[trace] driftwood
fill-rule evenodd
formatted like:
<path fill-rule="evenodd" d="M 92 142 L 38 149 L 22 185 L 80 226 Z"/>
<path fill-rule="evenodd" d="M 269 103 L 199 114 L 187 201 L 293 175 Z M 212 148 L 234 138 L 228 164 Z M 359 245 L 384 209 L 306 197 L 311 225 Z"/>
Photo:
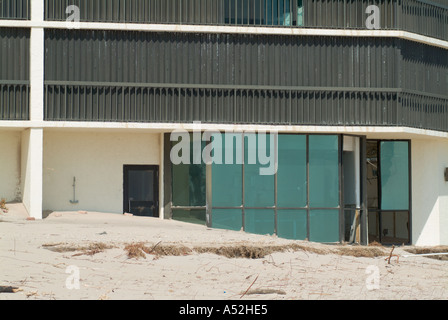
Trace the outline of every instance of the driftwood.
<path fill-rule="evenodd" d="M 392 249 L 388 258 L 384 259 L 389 262 L 388 263 L 389 265 L 392 257 L 397 257 L 397 264 L 399 261 L 399 256 L 395 254 L 393 254 L 393 252 L 395 248 L 395 246 L 392 246 Z"/>
<path fill-rule="evenodd" d="M 248 292 L 257 280 L 259 276 L 257 276 L 250 286 L 249 286 L 245 292 L 241 295 L 240 299 L 244 297 Z"/>
<path fill-rule="evenodd" d="M 20 291 L 24 291 L 23 290 L 17 287 L 7 286 L 0 286 L 0 293 L 16 293 Z"/>

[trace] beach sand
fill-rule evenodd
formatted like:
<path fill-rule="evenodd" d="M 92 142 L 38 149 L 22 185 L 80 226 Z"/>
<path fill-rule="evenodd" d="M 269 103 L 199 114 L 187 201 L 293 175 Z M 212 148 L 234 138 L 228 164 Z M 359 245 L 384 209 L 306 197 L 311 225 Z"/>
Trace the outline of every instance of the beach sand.
<path fill-rule="evenodd" d="M 162 300 L 298 300 L 341 299 L 348 300 L 420 299 L 427 300 L 448 299 L 448 261 L 419 257 L 403 257 L 411 247 L 399 246 L 392 252 L 397 255 L 388 260 L 392 248 L 378 246 L 328 245 L 282 239 L 275 236 L 250 234 L 240 231 L 211 229 L 204 226 L 169 220 L 93 212 L 52 212 L 44 220 L 29 221 L 21 204 L 9 205 L 9 212 L 0 214 L 0 286 L 19 288 L 16 293 L 0 293 L 0 300 L 67 300 L 96 300 L 100 299 L 123 300 Z"/>

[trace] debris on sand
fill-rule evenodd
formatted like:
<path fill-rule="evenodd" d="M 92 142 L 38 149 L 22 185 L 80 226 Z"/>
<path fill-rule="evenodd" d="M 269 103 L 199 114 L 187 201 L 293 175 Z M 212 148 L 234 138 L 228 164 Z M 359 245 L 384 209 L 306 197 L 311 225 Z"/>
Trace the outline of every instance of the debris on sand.
<path fill-rule="evenodd" d="M 408 252 L 416 255 L 444 253 L 448 253 L 448 246 L 436 246 L 434 247 L 423 247 L 409 248 L 404 250 Z M 425 257 L 433 259 L 448 261 L 448 255 L 427 255 L 429 256 L 425 256 Z"/>
<path fill-rule="evenodd" d="M 140 242 L 141 243 L 135 243 L 127 244 L 124 249 L 127 252 L 128 258 L 146 258 L 146 254 L 152 254 L 156 256 L 181 256 L 191 254 L 192 250 L 184 246 L 180 245 L 160 245 L 161 242 L 157 243 L 156 245 L 148 246 L 144 243 Z"/>
<path fill-rule="evenodd" d="M 21 288 L 9 286 L 0 286 L 0 293 L 16 293 L 24 290 L 21 289 Z"/>
<path fill-rule="evenodd" d="M 268 288 L 255 288 L 257 289 L 252 289 L 246 292 L 245 295 L 264 295 L 271 294 L 286 295 L 286 292 L 283 290 L 274 289 Z"/>
<path fill-rule="evenodd" d="M 43 244 L 42 247 L 51 251 L 60 253 L 75 252 L 80 251 L 72 256 L 90 255 L 91 256 L 100 253 L 108 249 L 114 248 L 114 246 L 100 242 L 95 242 L 87 245 L 82 246 L 78 245 L 72 245 L 64 243 L 47 244 Z"/>

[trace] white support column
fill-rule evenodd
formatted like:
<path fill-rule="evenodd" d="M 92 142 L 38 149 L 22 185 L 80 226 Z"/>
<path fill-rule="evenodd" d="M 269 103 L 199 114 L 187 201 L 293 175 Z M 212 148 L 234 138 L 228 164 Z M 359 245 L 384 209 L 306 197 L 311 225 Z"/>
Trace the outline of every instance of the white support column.
<path fill-rule="evenodd" d="M 43 128 L 32 128 L 25 130 L 22 134 L 21 168 L 21 186 L 23 199 L 23 203 L 28 212 L 29 216 L 38 219 L 42 219 L 42 188 L 43 166 Z"/>
<path fill-rule="evenodd" d="M 23 199 L 23 203 L 30 216 L 37 219 L 42 219 L 42 193 L 43 188 L 42 184 L 43 174 L 43 129 L 34 127 L 26 130 L 22 133 L 21 168 L 21 186 Z M 42 122 L 44 117 L 44 29 L 41 27 L 32 27 L 30 37 L 30 122 Z M 44 0 L 31 0 L 31 22 L 37 25 L 41 25 L 44 19 Z"/>

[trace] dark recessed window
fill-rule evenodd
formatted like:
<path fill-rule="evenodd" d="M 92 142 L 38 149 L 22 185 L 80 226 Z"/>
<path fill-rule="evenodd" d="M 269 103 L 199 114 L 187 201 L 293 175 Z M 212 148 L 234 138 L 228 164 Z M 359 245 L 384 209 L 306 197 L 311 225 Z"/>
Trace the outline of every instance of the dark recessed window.
<path fill-rule="evenodd" d="M 303 0 L 229 0 L 225 2 L 225 24 L 244 25 L 255 25 L 278 26 L 303 26 Z"/>

